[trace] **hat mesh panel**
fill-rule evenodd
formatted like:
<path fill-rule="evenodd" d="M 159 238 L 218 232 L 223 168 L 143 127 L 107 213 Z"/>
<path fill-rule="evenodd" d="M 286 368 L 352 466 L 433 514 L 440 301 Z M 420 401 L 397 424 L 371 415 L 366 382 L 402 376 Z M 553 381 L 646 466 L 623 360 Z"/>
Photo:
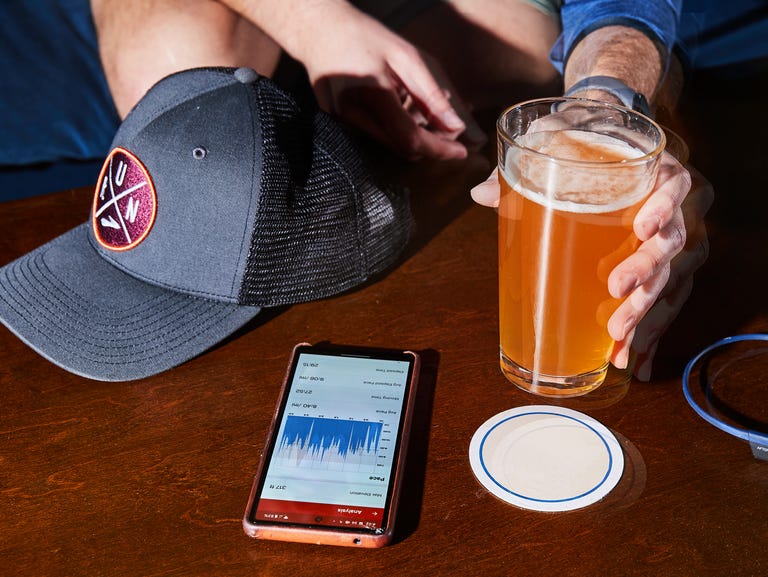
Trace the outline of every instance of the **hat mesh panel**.
<path fill-rule="evenodd" d="M 407 195 L 382 190 L 375 185 L 350 140 L 329 116 L 321 112 L 312 115 L 302 114 L 295 103 L 265 78 L 253 85 L 258 103 L 264 148 L 260 202 L 240 296 L 241 304 L 272 306 L 319 299 L 349 289 L 391 265 L 407 243 L 411 226 L 411 220 Z"/>

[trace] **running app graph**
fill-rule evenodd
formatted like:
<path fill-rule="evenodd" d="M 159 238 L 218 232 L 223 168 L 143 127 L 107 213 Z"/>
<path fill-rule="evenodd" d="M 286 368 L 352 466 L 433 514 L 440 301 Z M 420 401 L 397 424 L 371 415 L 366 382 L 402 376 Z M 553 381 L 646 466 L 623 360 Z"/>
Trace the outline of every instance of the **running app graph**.
<path fill-rule="evenodd" d="M 274 462 L 278 464 L 324 470 L 359 471 L 376 472 L 379 444 L 383 428 L 383 422 L 377 422 L 335 419 L 289 415 L 286 420 L 284 429 L 274 456 Z"/>
<path fill-rule="evenodd" d="M 257 519 L 279 522 L 293 522 L 326 525 L 349 525 L 375 528 L 381 525 L 397 446 L 397 436 L 407 394 L 407 383 L 411 366 L 408 360 L 331 355 L 302 352 L 297 360 L 274 443 L 270 450 L 268 465 L 255 513 Z"/>

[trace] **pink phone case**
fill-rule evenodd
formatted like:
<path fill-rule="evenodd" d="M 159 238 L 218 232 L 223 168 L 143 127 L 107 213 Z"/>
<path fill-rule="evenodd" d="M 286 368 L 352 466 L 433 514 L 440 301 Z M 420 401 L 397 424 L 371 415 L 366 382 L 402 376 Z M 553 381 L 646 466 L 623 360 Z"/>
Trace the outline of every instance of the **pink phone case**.
<path fill-rule="evenodd" d="M 266 474 L 268 448 L 279 427 L 280 408 L 284 397 L 287 393 L 291 371 L 299 346 L 311 346 L 307 343 L 299 343 L 294 347 L 282 385 L 276 409 L 270 425 L 243 519 L 243 526 L 246 533 L 253 538 L 318 544 L 373 548 L 382 547 L 392 542 L 401 489 L 406 457 L 420 368 L 420 358 L 417 353 L 410 351 L 402 351 L 413 356 L 414 361 L 409 394 L 404 406 L 405 413 L 400 434 L 401 439 L 395 461 L 395 470 L 393 475 L 391 499 L 386 506 L 388 510 L 387 523 L 382 533 L 373 533 L 369 531 L 340 530 L 324 527 L 273 524 L 250 520 L 251 511 L 255 504 L 258 489 L 262 475 Z"/>

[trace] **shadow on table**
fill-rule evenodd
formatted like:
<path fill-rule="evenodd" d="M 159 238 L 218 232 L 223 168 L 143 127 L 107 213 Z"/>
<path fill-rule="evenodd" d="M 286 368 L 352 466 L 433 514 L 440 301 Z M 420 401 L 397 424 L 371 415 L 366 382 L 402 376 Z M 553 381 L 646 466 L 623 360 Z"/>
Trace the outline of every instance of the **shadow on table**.
<path fill-rule="evenodd" d="M 768 134 L 768 114 L 764 113 L 764 95 L 768 85 L 768 62 L 754 62 L 743 66 L 695 72 L 679 107 L 685 138 L 691 150 L 691 163 L 712 183 L 715 193 L 714 203 L 706 217 L 710 251 L 708 261 L 696 272 L 693 291 L 677 319 L 663 337 L 654 367 L 654 376 L 664 378 L 679 377 L 688 360 L 712 342 L 733 334 L 768 331 L 765 294 L 768 283 L 768 229 L 766 225 L 768 178 L 768 146 L 763 135 Z"/>
<path fill-rule="evenodd" d="M 434 395 L 440 357 L 438 351 L 431 349 L 418 351 L 421 357 L 421 369 L 407 455 L 400 502 L 395 527 L 394 540 L 395 544 L 405 539 L 417 529 L 422 508 L 424 485 L 427 464 Z"/>

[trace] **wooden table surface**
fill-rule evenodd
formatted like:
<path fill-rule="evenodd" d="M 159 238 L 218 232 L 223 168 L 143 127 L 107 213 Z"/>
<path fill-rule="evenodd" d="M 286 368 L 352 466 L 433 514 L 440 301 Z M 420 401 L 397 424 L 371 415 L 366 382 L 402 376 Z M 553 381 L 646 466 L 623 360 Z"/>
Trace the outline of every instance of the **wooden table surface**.
<path fill-rule="evenodd" d="M 655 378 L 649 383 L 632 382 L 626 390 L 598 392 L 560 404 L 592 415 L 615 433 L 625 451 L 626 469 L 617 487 L 599 503 L 568 513 L 539 513 L 515 508 L 494 498 L 474 478 L 467 456 L 471 435 L 486 419 L 510 407 L 551 402 L 509 386 L 498 369 L 495 213 L 471 203 L 467 190 L 488 171 L 483 165 L 426 165 L 402 173 L 411 190 L 418 231 L 399 266 L 373 283 L 335 298 L 271 311 L 228 341 L 179 367 L 151 378 L 127 383 L 100 383 L 73 375 L 45 361 L 0 325 L 0 573 L 4 575 L 119 576 L 267 575 L 271 576 L 616 575 L 755 576 L 768 574 L 768 463 L 753 459 L 748 445 L 708 425 L 688 407 L 681 392 L 681 368 L 696 352 L 721 336 L 768 329 L 766 256 L 768 252 L 764 218 L 734 211 L 735 200 L 716 203 L 709 215 L 711 257 L 697 274 L 696 289 L 659 350 Z M 396 543 L 381 550 L 363 550 L 251 540 L 242 531 L 241 519 L 291 348 L 300 341 L 410 348 L 423 352 L 424 365 Z M 0 266 L 87 219 L 91 190 L 79 189 L 0 205 Z M 725 392 L 729 405 L 763 428 L 768 421 L 767 354 L 733 365 Z M 766 180 L 734 182 L 732 171 L 709 169 L 719 195 L 738 195 L 742 185 L 764 195 Z M 752 211 L 763 210 L 767 202 L 752 198 Z"/>

